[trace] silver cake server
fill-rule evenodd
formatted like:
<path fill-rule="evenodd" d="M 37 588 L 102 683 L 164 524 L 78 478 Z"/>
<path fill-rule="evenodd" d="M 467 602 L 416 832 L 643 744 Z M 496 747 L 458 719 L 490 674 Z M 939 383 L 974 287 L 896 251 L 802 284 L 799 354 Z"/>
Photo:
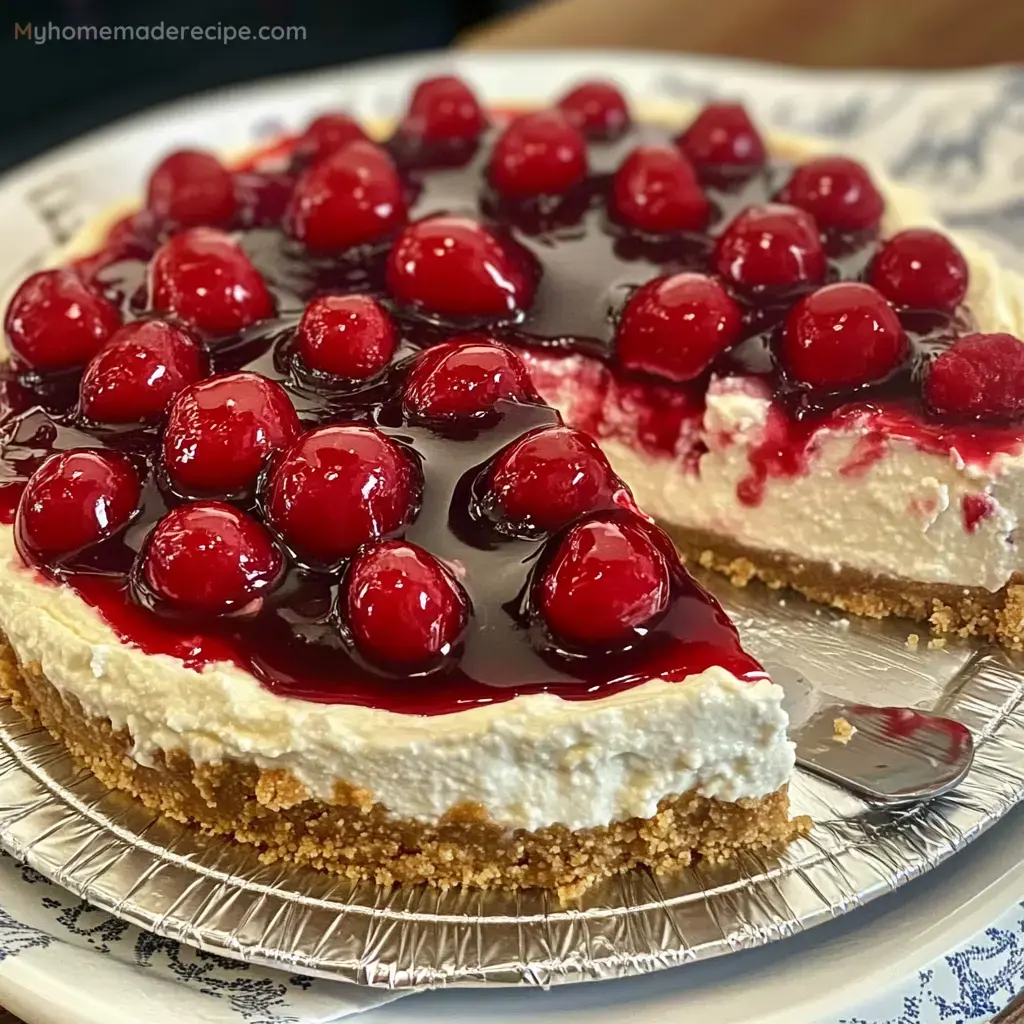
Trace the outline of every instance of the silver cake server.
<path fill-rule="evenodd" d="M 871 801 L 888 807 L 918 803 L 950 792 L 965 778 L 974 758 L 974 743 L 969 729 L 957 721 L 913 708 L 879 707 L 848 702 L 822 695 L 822 701 L 801 715 L 799 705 L 808 685 L 790 670 L 771 670 L 772 677 L 795 696 L 788 702 L 795 725 L 790 734 L 796 745 L 796 760 L 802 768 Z"/>

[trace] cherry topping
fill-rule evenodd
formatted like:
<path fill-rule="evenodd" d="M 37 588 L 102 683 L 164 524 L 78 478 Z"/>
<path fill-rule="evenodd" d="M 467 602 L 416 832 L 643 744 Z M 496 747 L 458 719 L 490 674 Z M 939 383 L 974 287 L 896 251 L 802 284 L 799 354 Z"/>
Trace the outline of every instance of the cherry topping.
<path fill-rule="evenodd" d="M 502 196 L 517 198 L 561 194 L 584 179 L 587 172 L 587 145 L 583 136 L 559 111 L 542 111 L 520 116 L 510 124 L 498 139 L 492 151 L 488 172 L 491 182 Z"/>
<path fill-rule="evenodd" d="M 232 219 L 236 210 L 236 200 L 232 175 L 212 153 L 196 150 L 179 150 L 166 157 L 154 170 L 149 179 L 146 204 L 149 211 L 161 222 L 179 227 L 206 225 L 213 226 L 226 226 Z"/>
<path fill-rule="evenodd" d="M 931 410 L 943 416 L 986 419 L 1004 421 L 1024 416 L 1024 341 L 1007 334 L 970 334 L 958 339 L 933 362 L 924 381 L 924 398 Z"/>
<path fill-rule="evenodd" d="M 352 380 L 362 380 L 374 377 L 383 371 L 389 363 L 397 345 L 397 330 L 388 312 L 375 300 L 369 296 L 353 294 L 349 295 L 327 295 L 316 298 L 306 307 L 296 333 L 296 350 L 306 368 Z"/>
<path fill-rule="evenodd" d="M 35 273 L 22 283 L 13 296 L 6 312 L 5 328 L 10 346 L 21 366 L 45 372 L 76 368 L 85 364 L 120 326 L 120 315 L 116 307 L 88 288 L 75 272 L 63 268 Z"/>
<path fill-rule="evenodd" d="M 16 513 L 15 533 L 19 550 L 25 558 L 52 561 L 71 555 L 112 535 L 129 522 L 138 507 L 141 494 L 141 480 L 131 461 L 120 453 L 87 449 L 77 449 L 50 456 L 33 474 L 22 493 Z"/>
<path fill-rule="evenodd" d="M 278 228 L 284 218 L 295 184 L 295 178 L 290 174 L 279 171 L 247 171 L 236 174 L 235 185 L 239 206 L 237 222 L 246 228 Z"/>
<path fill-rule="evenodd" d="M 172 315 L 208 335 L 219 336 L 234 334 L 258 321 L 274 315 L 274 304 L 262 278 L 241 248 L 225 233 L 211 228 L 190 228 L 172 237 L 157 250 L 150 265 L 150 287 L 153 307 L 163 313 Z"/>
<path fill-rule="evenodd" d="M 790 312 L 782 334 L 780 355 L 789 375 L 795 380 L 818 387 L 840 388 L 883 380 L 907 357 L 909 341 L 895 313 L 882 295 L 869 285 L 852 282 L 843 282 L 826 286 L 804 297 Z"/>
<path fill-rule="evenodd" d="M 996 501 L 987 492 L 978 492 L 970 494 L 965 494 L 961 500 L 961 513 L 965 531 L 971 534 L 975 533 L 983 522 L 995 514 L 998 508 Z"/>
<path fill-rule="evenodd" d="M 301 432 L 297 414 L 287 394 L 280 384 L 254 372 L 223 373 L 187 387 L 172 402 L 162 444 L 164 464 L 168 477 L 181 492 L 190 495 L 224 495 L 247 491 L 253 486 L 269 454 L 290 444 Z"/>
<path fill-rule="evenodd" d="M 382 240 L 406 222 L 407 210 L 402 184 L 394 164 L 384 149 L 370 142 L 358 141 L 349 144 L 307 169 L 296 184 L 287 216 L 290 233 L 313 252 L 334 252 Z"/>
<path fill-rule="evenodd" d="M 670 571 L 664 552 L 651 537 L 652 527 L 631 516 L 627 518 L 595 518 L 572 527 L 559 545 L 540 582 L 539 605 L 544 618 L 556 638 L 575 644 L 599 646 L 625 642 L 666 608 L 670 594 Z"/>
<path fill-rule="evenodd" d="M 268 519 L 297 551 L 319 562 L 330 565 L 351 556 L 364 544 L 395 533 L 412 519 L 417 507 L 421 485 L 419 469 L 404 449 L 372 427 L 349 423 L 320 427 L 303 435 L 271 465 L 265 501 Z"/>
<path fill-rule="evenodd" d="M 620 90 L 610 82 L 598 81 L 583 82 L 569 91 L 558 101 L 557 106 L 569 123 L 587 138 L 597 141 L 610 140 L 619 136 L 629 127 L 631 119 L 626 99 Z"/>
<path fill-rule="evenodd" d="M 697 378 L 709 367 L 716 357 L 741 339 L 742 317 L 739 307 L 717 280 L 698 273 L 681 273 L 648 281 L 634 293 L 624 309 L 617 335 L 617 352 L 619 363 L 628 369 L 682 382 Z"/>
<path fill-rule="evenodd" d="M 694 165 L 701 169 L 719 167 L 754 168 L 762 166 L 766 160 L 766 151 L 760 136 L 744 107 L 736 103 L 711 103 L 705 106 L 690 125 L 677 140 L 677 144 Z"/>
<path fill-rule="evenodd" d="M 159 320 L 132 322 L 119 329 L 103 349 L 95 355 L 85 369 L 80 385 L 80 410 L 87 419 L 96 423 L 131 423 L 148 421 L 162 416 L 176 394 L 203 375 L 203 359 L 195 341 L 186 331 Z"/>
<path fill-rule="evenodd" d="M 406 227 L 389 254 L 387 266 L 387 286 L 392 296 L 403 305 L 444 317 L 504 318 L 529 306 L 534 296 L 535 281 L 523 254 L 511 242 L 505 243 L 476 221 L 466 217 L 441 215 L 428 218 Z"/>
<path fill-rule="evenodd" d="M 952 311 L 964 300 L 968 289 L 969 275 L 968 265 L 961 252 L 951 240 L 939 232 L 930 229 L 920 228 L 901 231 L 883 244 L 870 267 L 870 281 L 885 297 L 899 307 Z"/>
<path fill-rule="evenodd" d="M 346 618 L 357 647 L 370 660 L 399 667 L 426 666 L 432 659 L 449 654 L 465 632 L 469 611 L 468 598 L 459 584 L 433 555 L 410 543 L 394 540 L 385 542 L 361 554 L 353 562 L 347 579 Z"/>
<path fill-rule="evenodd" d="M 585 434 L 564 425 L 533 430 L 506 448 L 496 460 L 489 482 L 489 493 L 512 525 L 552 533 L 605 502 L 622 486 L 597 444 Z"/>
<path fill-rule="evenodd" d="M 415 87 L 408 111 L 400 126 L 400 134 L 422 138 L 426 143 L 467 142 L 477 139 L 487 125 L 487 118 L 474 93 L 462 79 L 454 76 L 441 76 L 422 81 Z"/>
<path fill-rule="evenodd" d="M 812 215 L 819 226 L 825 230 L 844 231 L 859 231 L 878 227 L 884 211 L 884 201 L 865 167 L 857 161 L 842 156 L 823 156 L 798 166 L 778 196 L 779 201 L 805 210 Z"/>
<path fill-rule="evenodd" d="M 310 122 L 305 131 L 296 144 L 294 154 L 296 160 L 304 164 L 315 164 L 342 149 L 350 143 L 358 141 L 369 141 L 367 134 L 359 123 L 346 113 L 327 113 L 316 118 Z"/>
<path fill-rule="evenodd" d="M 527 401 L 535 398 L 528 371 L 517 353 L 506 346 L 482 336 L 470 335 L 437 345 L 421 353 L 413 364 L 406 381 L 403 401 L 406 411 L 413 417 L 427 420 L 476 417 L 491 413 L 500 399 Z"/>
<path fill-rule="evenodd" d="M 677 231 L 704 231 L 711 214 L 711 204 L 699 186 L 695 172 L 686 158 L 675 148 L 668 146 L 641 146 L 632 152 L 619 167 L 613 178 L 611 204 L 613 216 L 622 223 L 653 233 Z"/>
<path fill-rule="evenodd" d="M 816 223 L 806 211 L 779 203 L 747 207 L 735 217 L 717 241 L 713 258 L 714 267 L 720 275 L 743 289 L 788 289 L 799 285 L 819 283 L 825 278 L 827 263 Z"/>
<path fill-rule="evenodd" d="M 180 610 L 209 614 L 220 614 L 244 610 L 256 599 L 270 591 L 280 581 L 284 560 L 267 530 L 254 519 L 227 503 L 212 501 L 185 504 L 170 511 L 156 526 L 150 535 L 142 555 L 142 569 L 145 583 L 155 596 Z"/>

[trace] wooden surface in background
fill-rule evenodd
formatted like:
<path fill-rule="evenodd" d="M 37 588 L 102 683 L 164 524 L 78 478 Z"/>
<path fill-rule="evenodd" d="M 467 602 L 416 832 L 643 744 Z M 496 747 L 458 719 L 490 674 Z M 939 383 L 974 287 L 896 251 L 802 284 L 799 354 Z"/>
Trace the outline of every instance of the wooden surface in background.
<path fill-rule="evenodd" d="M 1024 61 L 1024 4 L 1019 0 L 721 0 L 717 4 L 702 0 L 548 0 L 467 33 L 460 42 L 464 49 L 494 49 L 592 47 L 641 49 L 722 55 L 816 67 L 859 66 L 915 68 L 941 68 Z"/>
<path fill-rule="evenodd" d="M 1016 998 L 1005 1010 L 992 1019 L 991 1024 L 1024 1024 L 1024 994 Z"/>

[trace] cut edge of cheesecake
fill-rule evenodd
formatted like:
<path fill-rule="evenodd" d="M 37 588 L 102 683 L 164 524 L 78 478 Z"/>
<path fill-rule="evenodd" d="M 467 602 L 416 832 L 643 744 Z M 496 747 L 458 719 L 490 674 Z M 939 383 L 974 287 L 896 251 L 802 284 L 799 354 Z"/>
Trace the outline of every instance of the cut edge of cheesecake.
<path fill-rule="evenodd" d="M 686 561 L 725 576 L 734 587 L 743 588 L 756 579 L 772 590 L 790 589 L 811 600 L 861 617 L 879 619 L 894 617 L 927 623 L 935 634 L 993 639 L 1013 649 L 1024 649 L 1024 573 L 1015 573 L 1004 587 L 994 592 L 981 587 L 964 587 L 953 584 L 934 584 L 904 578 L 883 576 L 856 569 L 800 559 L 786 553 L 754 549 L 712 532 L 662 524 Z"/>

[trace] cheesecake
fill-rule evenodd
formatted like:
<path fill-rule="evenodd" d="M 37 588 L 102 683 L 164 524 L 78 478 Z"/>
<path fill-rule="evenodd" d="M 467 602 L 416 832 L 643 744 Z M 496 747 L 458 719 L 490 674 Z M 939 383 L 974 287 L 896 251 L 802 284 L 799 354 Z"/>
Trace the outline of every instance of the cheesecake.
<path fill-rule="evenodd" d="M 637 865 L 658 871 L 776 851 L 810 826 L 790 816 L 787 789 L 795 761 L 780 689 L 746 651 L 717 601 L 688 574 L 669 535 L 642 510 L 615 465 L 623 453 L 587 416 L 610 399 L 598 376 L 618 372 L 602 338 L 652 282 L 708 250 L 705 231 L 723 215 L 682 150 L 635 126 L 619 91 L 592 84 L 567 95 L 558 109 L 519 117 L 487 114 L 464 83 L 447 77 L 422 83 L 384 146 L 345 114 L 322 115 L 303 133 L 228 167 L 212 154 L 184 149 L 162 159 L 149 179 L 144 207 L 84 233 L 71 251 L 17 287 L 3 319 L 9 356 L 0 373 L 0 691 L 104 782 L 175 820 L 258 847 L 262 857 L 383 884 L 555 889 L 564 899 Z M 696 394 L 642 370 L 635 380 L 673 396 L 664 408 L 648 409 L 646 431 L 681 433 Z M 616 161 L 644 180 L 668 167 L 667 203 L 646 204 L 604 171 Z M 640 458 L 648 451 L 641 436 L 623 447 Z"/>

